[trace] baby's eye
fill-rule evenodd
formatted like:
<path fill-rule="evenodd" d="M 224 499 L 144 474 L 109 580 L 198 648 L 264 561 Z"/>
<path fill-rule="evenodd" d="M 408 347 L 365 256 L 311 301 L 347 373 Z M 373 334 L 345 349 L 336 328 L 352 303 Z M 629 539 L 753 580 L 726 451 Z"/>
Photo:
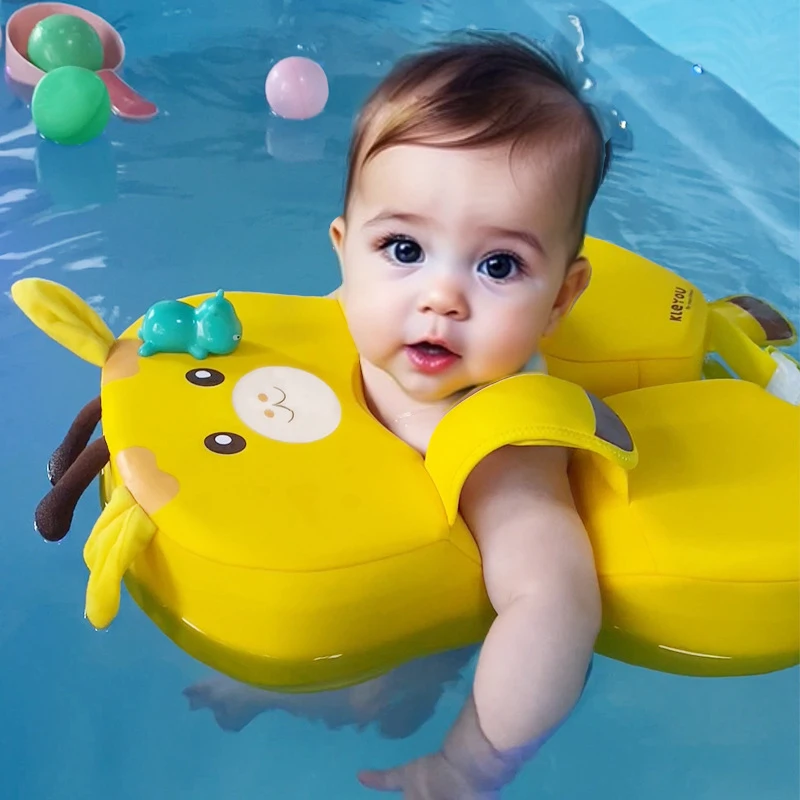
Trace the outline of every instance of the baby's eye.
<path fill-rule="evenodd" d="M 414 264 L 424 260 L 424 253 L 420 245 L 414 239 L 394 237 L 383 244 L 383 248 L 392 260 L 402 264 Z"/>
<path fill-rule="evenodd" d="M 499 253 L 488 256 L 478 266 L 478 271 L 494 280 L 503 281 L 513 277 L 520 271 L 520 261 L 514 256 L 507 253 Z"/>

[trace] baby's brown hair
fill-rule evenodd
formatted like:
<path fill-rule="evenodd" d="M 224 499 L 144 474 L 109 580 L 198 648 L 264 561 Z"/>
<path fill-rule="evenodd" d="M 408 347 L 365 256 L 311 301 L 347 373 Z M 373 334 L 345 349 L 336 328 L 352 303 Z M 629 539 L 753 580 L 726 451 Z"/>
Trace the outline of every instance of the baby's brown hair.
<path fill-rule="evenodd" d="M 452 148 L 489 147 L 510 144 L 512 156 L 518 148 L 542 143 L 566 150 L 571 163 L 577 167 L 577 193 L 574 221 L 581 249 L 589 209 L 608 168 L 610 152 L 595 115 L 556 61 L 533 43 L 519 36 L 481 33 L 439 45 L 400 60 L 367 99 L 357 119 L 349 151 L 345 196 L 345 213 L 352 195 L 359 170 L 374 156 L 392 146 L 413 144 Z"/>

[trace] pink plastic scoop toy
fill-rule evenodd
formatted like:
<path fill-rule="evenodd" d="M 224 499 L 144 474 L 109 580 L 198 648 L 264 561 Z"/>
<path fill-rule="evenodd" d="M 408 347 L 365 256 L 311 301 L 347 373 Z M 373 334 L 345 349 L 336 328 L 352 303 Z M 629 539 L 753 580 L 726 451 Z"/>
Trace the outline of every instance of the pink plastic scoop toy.
<path fill-rule="evenodd" d="M 97 33 L 103 46 L 103 66 L 96 74 L 104 81 L 109 93 L 113 112 L 121 118 L 140 121 L 150 119 L 158 113 L 157 106 L 142 97 L 120 78 L 117 73 L 124 61 L 125 49 L 122 38 L 113 26 L 102 18 L 82 8 L 64 3 L 50 2 L 29 4 L 17 10 L 8 19 L 5 32 L 5 68 L 8 77 L 12 82 L 32 90 L 45 73 L 27 59 L 27 44 L 34 27 L 43 19 L 54 14 L 69 14 L 88 22 Z"/>

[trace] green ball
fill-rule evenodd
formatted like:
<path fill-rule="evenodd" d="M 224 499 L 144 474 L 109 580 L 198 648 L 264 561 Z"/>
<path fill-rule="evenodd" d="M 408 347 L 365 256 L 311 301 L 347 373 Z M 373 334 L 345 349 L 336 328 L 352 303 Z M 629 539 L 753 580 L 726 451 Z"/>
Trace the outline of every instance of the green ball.
<path fill-rule="evenodd" d="M 43 19 L 33 28 L 27 44 L 27 57 L 35 65 L 46 72 L 65 66 L 81 67 L 91 70 L 100 70 L 103 63 L 103 46 L 95 29 L 88 22 L 69 14 L 54 14 Z"/>
<path fill-rule="evenodd" d="M 92 71 L 78 67 L 65 66 L 48 73 L 37 84 L 32 97 L 31 110 L 35 125 L 42 136 L 59 144 L 76 145 L 88 142 L 103 132 L 111 114 L 111 102 L 107 88 L 99 76 Z"/>

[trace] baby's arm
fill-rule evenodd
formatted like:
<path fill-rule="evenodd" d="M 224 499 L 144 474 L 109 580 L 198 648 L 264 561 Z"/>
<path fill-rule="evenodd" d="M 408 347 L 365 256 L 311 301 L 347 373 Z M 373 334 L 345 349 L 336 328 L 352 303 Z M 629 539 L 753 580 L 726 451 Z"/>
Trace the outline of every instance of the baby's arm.
<path fill-rule="evenodd" d="M 584 526 L 576 511 L 567 477 L 568 452 L 562 448 L 507 447 L 487 457 L 472 473 L 462 493 L 462 513 L 481 550 L 486 589 L 498 615 L 484 643 L 475 676 L 474 699 L 481 728 L 486 738 L 499 753 L 524 746 L 536 750 L 535 742 L 545 737 L 565 718 L 581 694 L 601 620 L 601 604 L 592 550 Z"/>
<path fill-rule="evenodd" d="M 574 506 L 567 476 L 567 451 L 557 448 L 508 446 L 490 455 L 472 472 L 462 492 L 461 511 L 481 549 L 486 588 L 497 615 L 480 654 L 472 695 L 440 752 L 395 770 L 363 775 L 362 781 L 373 788 L 413 791 L 426 791 L 425 797 L 489 798 L 515 775 L 570 711 L 580 696 L 601 621 L 600 599 L 591 546 Z"/>

